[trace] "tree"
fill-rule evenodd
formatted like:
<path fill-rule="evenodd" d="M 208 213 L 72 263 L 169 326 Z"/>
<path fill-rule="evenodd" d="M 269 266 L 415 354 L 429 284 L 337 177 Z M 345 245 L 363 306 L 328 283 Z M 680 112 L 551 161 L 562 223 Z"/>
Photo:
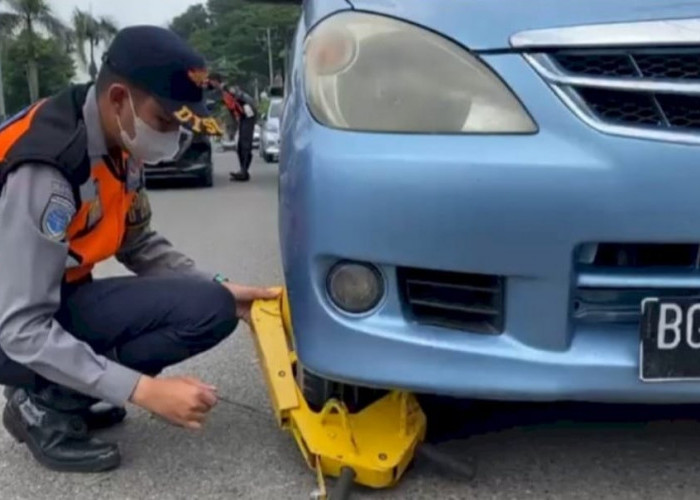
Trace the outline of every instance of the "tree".
<path fill-rule="evenodd" d="M 9 30 L 1 24 L 0 25 L 0 123 L 4 121 L 7 115 L 5 96 L 4 85 L 3 67 L 2 65 L 6 53 L 6 49 L 9 39 Z M 3 21 L 0 18 L 0 23 Z"/>
<path fill-rule="evenodd" d="M 89 73 L 92 80 L 96 79 L 98 69 L 95 60 L 94 54 L 95 48 L 101 44 L 108 44 L 111 40 L 118 30 L 115 22 L 106 17 L 95 18 L 91 14 L 76 8 L 73 15 L 73 37 L 76 45 L 75 49 L 80 62 Z M 89 47 L 89 62 L 86 52 L 86 46 Z"/>
<path fill-rule="evenodd" d="M 283 71 L 284 49 L 293 32 L 301 11 L 297 5 L 274 5 L 254 3 L 243 0 L 208 0 L 206 4 L 192 7 L 172 21 L 171 28 L 184 37 L 207 58 L 210 66 L 251 91 L 251 83 L 256 81 L 265 84 L 270 84 L 267 39 L 267 29 L 270 29 L 271 50 L 275 72 Z"/>
<path fill-rule="evenodd" d="M 210 27 L 210 16 L 203 4 L 199 4 L 188 7 L 187 11 L 173 20 L 170 25 L 170 29 L 185 39 L 189 39 L 196 31 L 206 29 Z"/>
<path fill-rule="evenodd" d="M 31 103 L 39 99 L 39 78 L 37 61 L 39 56 L 41 40 L 36 28 L 44 29 L 53 36 L 63 51 L 66 47 L 66 41 L 69 37 L 69 31 L 53 13 L 47 0 L 0 0 L 10 11 L 0 13 L 0 25 L 6 33 L 14 34 L 19 32 L 21 36 L 17 38 L 26 44 L 26 57 L 27 79 Z"/>
<path fill-rule="evenodd" d="M 75 63 L 69 54 L 65 52 L 62 41 L 37 35 L 32 43 L 37 65 L 41 68 L 42 75 L 39 88 L 39 94 L 45 96 L 54 94 L 68 86 L 75 73 Z M 28 55 L 29 44 L 26 39 L 28 33 L 22 33 L 16 38 L 8 40 L 2 65 L 4 70 L 4 77 L 7 112 L 8 116 L 12 116 L 32 102 L 27 85 L 25 65 Z"/>

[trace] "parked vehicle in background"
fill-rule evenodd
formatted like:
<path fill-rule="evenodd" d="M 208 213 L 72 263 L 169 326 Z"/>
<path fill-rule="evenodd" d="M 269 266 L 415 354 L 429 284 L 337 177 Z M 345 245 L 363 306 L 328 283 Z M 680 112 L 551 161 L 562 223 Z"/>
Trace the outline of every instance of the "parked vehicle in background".
<path fill-rule="evenodd" d="M 279 135 L 280 127 L 280 123 L 283 107 L 283 98 L 273 98 L 270 102 L 267 114 L 263 119 L 260 151 L 260 155 L 266 163 L 270 163 L 279 159 L 279 145 L 280 139 Z"/>
<path fill-rule="evenodd" d="M 195 135 L 189 148 L 178 158 L 172 161 L 164 162 L 154 165 L 145 165 L 145 172 L 146 180 L 169 179 L 182 179 L 194 181 L 204 187 L 213 187 L 213 167 L 212 144 L 210 138 L 204 135 Z"/>
<path fill-rule="evenodd" d="M 227 152 L 236 151 L 237 143 L 237 135 L 232 138 L 228 137 L 230 136 L 225 136 L 220 142 L 221 152 Z"/>
<path fill-rule="evenodd" d="M 260 125 L 256 123 L 254 127 L 253 143 L 252 144 L 253 149 L 256 149 L 260 147 L 261 139 L 261 127 Z"/>
<path fill-rule="evenodd" d="M 700 3 L 662 0 L 611 0 L 599 2 L 540 0 L 535 4 L 518 0 L 400 0 L 306 0 L 291 51 L 281 131 L 280 184 L 280 236 L 286 284 L 305 394 L 316 400 L 332 397 L 337 388 L 365 386 L 498 399 L 671 403 L 700 401 L 700 338 L 698 331 L 700 275 L 700 105 L 697 82 L 700 77 Z"/>

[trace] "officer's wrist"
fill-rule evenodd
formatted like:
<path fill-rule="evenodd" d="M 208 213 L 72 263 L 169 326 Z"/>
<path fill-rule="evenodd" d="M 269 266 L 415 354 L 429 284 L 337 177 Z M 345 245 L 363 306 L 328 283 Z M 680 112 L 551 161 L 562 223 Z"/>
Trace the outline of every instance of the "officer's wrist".
<path fill-rule="evenodd" d="M 139 379 L 130 399 L 130 402 L 138 406 L 145 407 L 151 398 L 154 380 L 151 376 L 142 375 Z"/>

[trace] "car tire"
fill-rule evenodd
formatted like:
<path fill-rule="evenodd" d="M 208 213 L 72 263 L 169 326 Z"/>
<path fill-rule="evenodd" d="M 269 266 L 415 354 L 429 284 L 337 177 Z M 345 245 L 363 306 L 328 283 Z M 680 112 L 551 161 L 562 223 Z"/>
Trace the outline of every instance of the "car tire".
<path fill-rule="evenodd" d="M 357 413 L 378 400 L 388 393 L 386 390 L 374 389 L 340 383 L 332 381 L 311 373 L 308 370 L 301 368 L 297 374 L 299 386 L 306 401 L 310 409 L 315 412 L 320 412 L 328 401 L 335 398 L 343 402 L 351 413 Z"/>
<path fill-rule="evenodd" d="M 272 156 L 268 154 L 264 154 L 263 157 L 265 163 L 271 163 L 272 161 Z"/>
<path fill-rule="evenodd" d="M 204 187 L 208 188 L 213 187 L 214 182 L 213 181 L 213 166 L 210 165 L 207 169 L 205 169 L 204 173 L 201 178 L 201 186 Z"/>

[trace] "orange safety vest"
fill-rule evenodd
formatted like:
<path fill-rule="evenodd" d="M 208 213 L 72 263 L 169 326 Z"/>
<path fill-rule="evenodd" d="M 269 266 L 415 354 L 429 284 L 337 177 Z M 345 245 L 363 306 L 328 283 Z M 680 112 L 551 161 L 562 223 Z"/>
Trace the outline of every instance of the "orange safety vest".
<path fill-rule="evenodd" d="M 222 93 L 223 99 L 226 106 L 233 115 L 236 121 L 240 121 L 241 117 L 243 116 L 244 112 L 243 108 L 236 98 L 227 90 L 223 88 Z"/>
<path fill-rule="evenodd" d="M 39 163 L 53 165 L 64 175 L 73 188 L 77 210 L 67 230 L 66 237 L 70 249 L 66 264 L 65 281 L 71 283 L 88 278 L 96 264 L 114 256 L 120 248 L 129 227 L 140 223 L 144 212 L 149 209 L 145 195 L 139 188 L 140 170 L 134 165 L 127 169 L 123 166 L 129 163 L 125 154 L 121 167 L 117 166 L 107 157 L 90 161 L 87 150 L 87 136 L 82 117 L 82 110 L 88 86 L 76 85 L 53 97 L 37 103 L 2 127 L 0 131 L 0 187 L 10 172 L 29 163 Z"/>

